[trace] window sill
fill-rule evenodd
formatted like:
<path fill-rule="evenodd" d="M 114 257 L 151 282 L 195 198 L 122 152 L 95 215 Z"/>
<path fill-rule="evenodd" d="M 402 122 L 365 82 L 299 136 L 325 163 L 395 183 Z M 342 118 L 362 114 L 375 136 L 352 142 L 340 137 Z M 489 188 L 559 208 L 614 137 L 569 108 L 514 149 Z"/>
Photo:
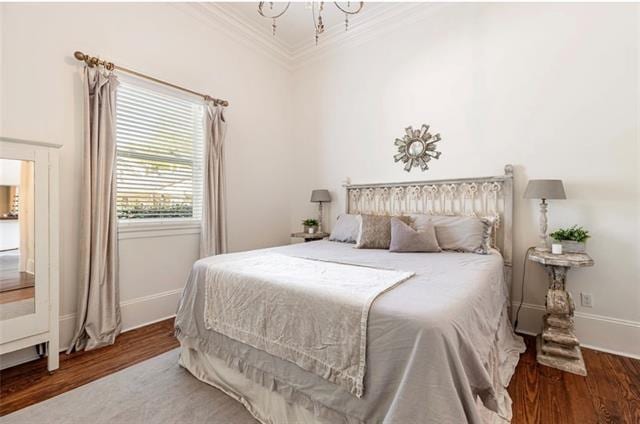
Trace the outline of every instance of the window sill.
<path fill-rule="evenodd" d="M 127 220 L 118 222 L 118 240 L 129 239 L 163 237 L 196 234 L 200 233 L 201 224 L 199 220 L 187 219 L 150 219 L 146 220 Z"/>

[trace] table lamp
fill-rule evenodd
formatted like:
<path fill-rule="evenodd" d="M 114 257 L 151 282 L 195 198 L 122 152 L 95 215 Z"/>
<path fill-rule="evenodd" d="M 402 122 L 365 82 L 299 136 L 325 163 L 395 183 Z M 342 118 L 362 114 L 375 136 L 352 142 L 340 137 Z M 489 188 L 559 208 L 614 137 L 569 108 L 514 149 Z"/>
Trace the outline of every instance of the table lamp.
<path fill-rule="evenodd" d="M 547 248 L 547 205 L 546 200 L 551 199 L 567 199 L 563 185 L 562 180 L 542 179 L 538 180 L 529 180 L 529 181 L 524 194 L 524 199 L 541 199 L 540 208 L 539 226 L 540 248 Z"/>
<path fill-rule="evenodd" d="M 318 189 L 316 190 L 312 190 L 311 198 L 310 201 L 319 203 L 319 223 L 318 232 L 322 232 L 323 210 L 323 202 L 330 202 L 331 200 L 330 194 L 328 190 L 324 189 Z"/>

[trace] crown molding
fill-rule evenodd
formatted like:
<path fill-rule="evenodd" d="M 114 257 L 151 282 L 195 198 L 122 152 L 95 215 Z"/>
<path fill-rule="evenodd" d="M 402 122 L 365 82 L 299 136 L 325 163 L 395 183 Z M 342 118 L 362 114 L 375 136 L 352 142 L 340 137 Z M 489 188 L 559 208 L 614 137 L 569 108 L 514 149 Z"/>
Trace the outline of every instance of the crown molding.
<path fill-rule="evenodd" d="M 172 6 L 183 11 L 192 17 L 209 26 L 222 31 L 228 36 L 250 48 L 269 57 L 282 66 L 290 70 L 292 69 L 292 56 L 290 51 L 283 43 L 278 40 L 268 36 L 262 31 L 249 23 L 238 14 L 234 12 L 228 7 L 214 3 L 174 3 Z"/>
<path fill-rule="evenodd" d="M 292 59 L 296 62 L 315 56 L 320 52 L 328 51 L 344 43 L 360 37 L 364 35 L 368 36 L 378 32 L 384 32 L 390 23 L 398 19 L 402 19 L 410 16 L 415 11 L 422 8 L 425 8 L 425 4 L 417 3 L 373 3 L 373 10 L 366 15 L 351 17 L 349 30 L 345 31 L 342 23 L 336 24 L 328 28 L 321 37 L 317 46 L 313 41 L 304 41 L 295 46 L 292 50 Z"/>
<path fill-rule="evenodd" d="M 295 70 L 332 53 L 357 46 L 381 36 L 386 33 L 398 29 L 423 18 L 435 10 L 445 6 L 444 4 L 422 3 L 372 3 L 372 11 L 366 16 L 352 18 L 349 30 L 344 32 L 342 22 L 328 27 L 317 45 L 311 40 L 302 42 L 295 45 L 289 45 L 265 31 L 263 27 L 234 10 L 231 4 L 213 3 L 179 3 L 174 5 L 204 23 L 222 30 L 229 36 L 254 50 L 266 55 L 289 70 Z"/>
<path fill-rule="evenodd" d="M 349 31 L 344 31 L 331 33 L 321 40 L 318 46 L 307 44 L 296 50 L 291 58 L 292 66 L 294 70 L 338 52 L 348 50 L 379 38 L 390 32 L 399 31 L 411 24 L 424 19 L 431 14 L 448 5 L 441 3 L 390 3 L 376 9 L 374 13 L 365 19 L 356 23 L 355 18 Z"/>

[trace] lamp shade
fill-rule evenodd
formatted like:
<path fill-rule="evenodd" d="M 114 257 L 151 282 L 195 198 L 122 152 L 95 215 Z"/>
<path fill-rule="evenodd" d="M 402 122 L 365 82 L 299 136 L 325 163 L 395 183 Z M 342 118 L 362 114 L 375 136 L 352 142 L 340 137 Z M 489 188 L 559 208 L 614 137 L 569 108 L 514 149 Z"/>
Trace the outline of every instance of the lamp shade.
<path fill-rule="evenodd" d="M 567 199 L 563 185 L 562 180 L 541 179 L 539 180 L 529 180 L 529 181 L 524 194 L 524 198 L 529 199 Z"/>
<path fill-rule="evenodd" d="M 312 190 L 311 198 L 310 201 L 313 202 L 330 202 L 331 198 L 328 190 L 324 189 L 319 189 L 317 190 Z"/>

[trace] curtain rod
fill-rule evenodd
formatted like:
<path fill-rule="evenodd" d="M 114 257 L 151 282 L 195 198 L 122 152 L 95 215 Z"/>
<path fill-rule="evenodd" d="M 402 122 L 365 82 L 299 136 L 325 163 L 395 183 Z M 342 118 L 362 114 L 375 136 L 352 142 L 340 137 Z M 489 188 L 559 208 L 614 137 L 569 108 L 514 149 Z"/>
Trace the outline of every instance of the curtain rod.
<path fill-rule="evenodd" d="M 226 100 L 214 98 L 206 94 L 204 94 L 152 77 L 126 68 L 115 64 L 111 62 L 87 55 L 79 51 L 74 52 L 74 57 L 79 61 L 83 61 L 90 67 L 98 66 L 100 65 L 109 71 L 114 70 L 118 70 L 164 85 L 202 97 L 205 100 L 209 100 L 213 101 L 215 105 L 221 105 L 226 107 L 230 104 Z"/>

